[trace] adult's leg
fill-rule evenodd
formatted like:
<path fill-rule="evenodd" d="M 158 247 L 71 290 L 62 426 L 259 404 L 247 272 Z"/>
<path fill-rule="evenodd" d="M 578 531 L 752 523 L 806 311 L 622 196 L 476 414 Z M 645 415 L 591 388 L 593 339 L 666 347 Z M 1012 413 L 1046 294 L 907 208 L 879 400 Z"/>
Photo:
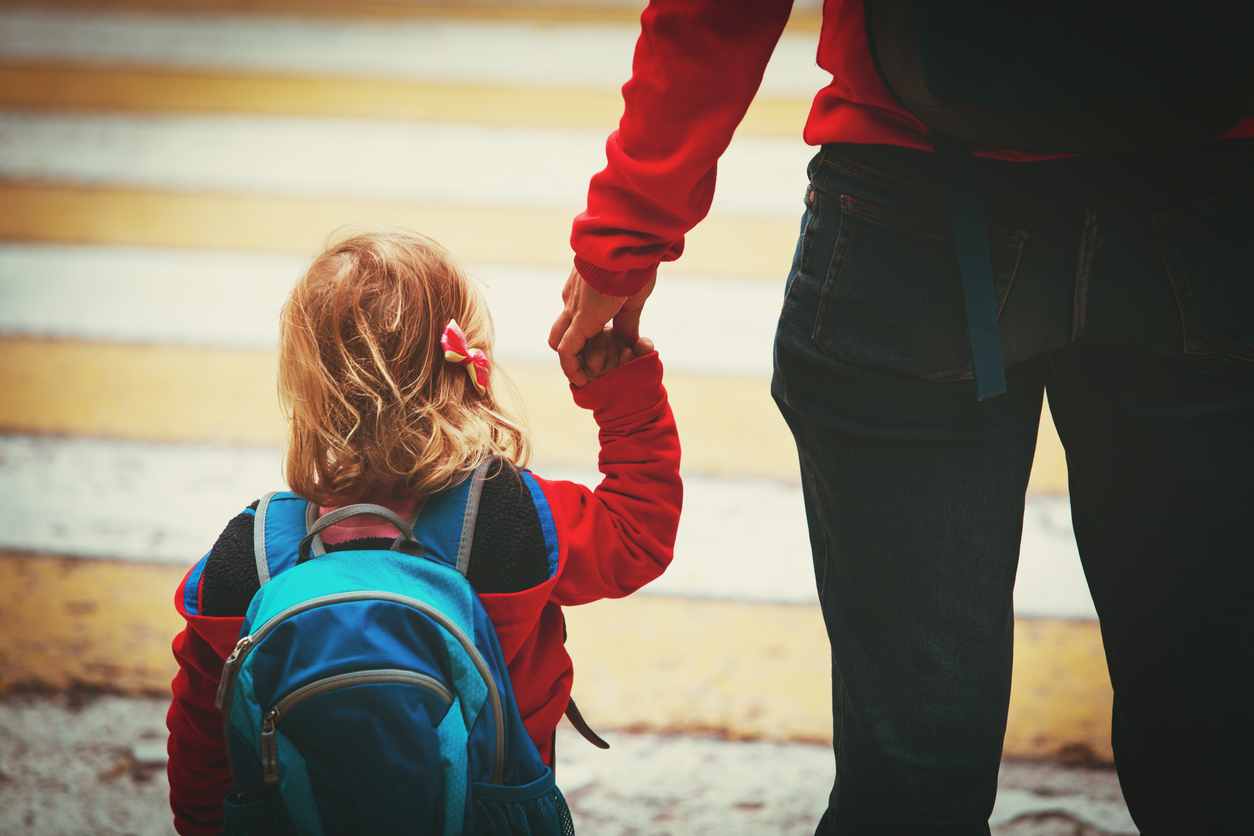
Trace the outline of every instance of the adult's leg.
<path fill-rule="evenodd" d="M 1130 276 L 1169 295 L 1177 321 L 1168 333 L 1176 341 L 1170 356 L 1130 347 L 1081 346 L 1060 355 L 1048 383 L 1051 408 L 1067 451 L 1075 532 L 1099 617 L 1114 690 L 1113 743 L 1122 786 L 1133 817 L 1146 835 L 1250 833 L 1248 758 L 1254 749 L 1254 707 L 1249 690 L 1254 669 L 1254 558 L 1250 522 L 1254 514 L 1254 240 L 1248 225 L 1254 209 L 1254 145 L 1230 143 L 1177 160 L 1143 165 L 1151 206 L 1107 200 L 1107 244 L 1093 271 L 1094 290 L 1131 285 Z M 1144 316 L 1135 305 L 1120 311 L 1114 303 L 1093 310 L 1092 338 L 1136 332 L 1116 325 L 1121 316 L 1141 325 Z"/>
<path fill-rule="evenodd" d="M 835 424 L 826 416 L 785 410 L 798 445 L 819 598 L 832 649 L 833 731 L 838 774 L 818 834 L 984 834 L 993 807 L 1009 696 L 1013 630 L 1012 592 L 1019 551 L 1026 484 L 1040 412 L 1040 378 L 1022 369 L 1011 376 L 1011 392 L 977 418 L 954 402 L 953 394 L 915 382 L 916 392 L 902 394 L 910 412 L 907 426 L 887 427 L 878 420 Z M 971 402 L 969 390 L 958 397 Z"/>
<path fill-rule="evenodd" d="M 1249 757 L 1254 748 L 1254 706 L 1249 693 L 1254 662 L 1254 549 L 1251 527 L 1254 505 L 1254 364 L 1191 358 L 1168 358 L 1122 350 L 1092 348 L 1067 354 L 1050 381 L 1051 406 L 1068 454 L 1075 533 L 1099 616 L 1114 691 L 1113 744 L 1122 787 L 1134 820 L 1145 835 L 1249 833 Z"/>
<path fill-rule="evenodd" d="M 964 354 L 961 301 L 948 243 L 895 213 L 896 207 L 917 204 L 873 179 L 812 190 L 777 337 L 773 391 L 797 442 L 820 603 L 831 644 L 836 779 L 819 834 L 987 834 L 997 781 L 1009 693 L 1013 630 L 1012 597 L 1028 478 L 1041 407 L 1044 360 L 1029 361 L 1012 368 L 1008 395 L 979 404 L 969 381 L 935 382 L 951 371 L 933 365 Z M 896 294 L 890 282 L 917 282 L 912 293 Z"/>

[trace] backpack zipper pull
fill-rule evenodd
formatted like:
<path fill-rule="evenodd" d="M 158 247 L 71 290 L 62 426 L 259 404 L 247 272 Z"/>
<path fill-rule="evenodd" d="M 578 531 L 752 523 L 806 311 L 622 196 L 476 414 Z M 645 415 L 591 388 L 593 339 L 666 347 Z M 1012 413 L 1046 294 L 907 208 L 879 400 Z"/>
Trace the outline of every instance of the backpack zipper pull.
<path fill-rule="evenodd" d="M 241 656 L 245 654 L 251 645 L 252 641 L 252 635 L 246 635 L 241 637 L 225 661 L 215 697 L 215 707 L 223 709 L 227 691 L 230 683 L 234 679 L 235 668 L 238 664 Z"/>
<path fill-rule="evenodd" d="M 278 782 L 279 777 L 277 743 L 277 729 L 278 713 L 277 709 L 272 709 L 264 717 L 261 729 L 260 742 L 260 748 L 262 764 L 263 779 L 266 784 L 274 784 Z"/>

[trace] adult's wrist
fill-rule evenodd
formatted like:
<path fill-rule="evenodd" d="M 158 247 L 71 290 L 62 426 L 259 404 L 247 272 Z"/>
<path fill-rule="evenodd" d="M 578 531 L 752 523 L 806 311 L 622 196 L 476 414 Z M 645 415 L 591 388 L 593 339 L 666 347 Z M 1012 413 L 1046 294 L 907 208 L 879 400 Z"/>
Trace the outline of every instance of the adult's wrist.
<path fill-rule="evenodd" d="M 576 255 L 574 259 L 574 265 L 579 274 L 592 288 L 605 295 L 620 297 L 628 297 L 634 295 L 656 277 L 657 265 L 624 271 L 615 271 L 606 269 L 591 263 Z"/>

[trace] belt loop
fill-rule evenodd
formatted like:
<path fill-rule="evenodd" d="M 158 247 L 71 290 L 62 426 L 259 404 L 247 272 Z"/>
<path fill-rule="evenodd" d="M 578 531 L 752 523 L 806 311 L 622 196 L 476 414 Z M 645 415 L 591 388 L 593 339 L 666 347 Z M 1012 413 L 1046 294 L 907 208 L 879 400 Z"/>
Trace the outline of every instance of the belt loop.
<path fill-rule="evenodd" d="M 977 400 L 983 401 L 1005 393 L 1007 387 L 998 320 L 997 302 L 990 252 L 987 209 L 979 190 L 974 158 L 968 149 L 938 138 L 934 142 L 938 156 L 945 169 L 943 175 L 948 191 L 948 205 L 963 291 L 968 336 L 975 376 Z"/>

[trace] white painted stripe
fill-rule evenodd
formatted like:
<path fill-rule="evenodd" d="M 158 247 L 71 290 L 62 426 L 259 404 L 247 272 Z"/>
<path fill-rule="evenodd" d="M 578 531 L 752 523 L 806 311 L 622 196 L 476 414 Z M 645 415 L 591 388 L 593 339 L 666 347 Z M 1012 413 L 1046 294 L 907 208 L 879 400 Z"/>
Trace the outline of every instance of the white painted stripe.
<path fill-rule="evenodd" d="M 303 258 L 265 254 L 128 248 L 0 245 L 0 334 L 63 337 L 105 341 L 193 344 L 224 347 L 269 348 L 276 345 L 279 310 L 294 281 L 308 263 Z M 771 370 L 771 346 L 783 288 L 773 282 L 664 276 L 646 311 L 642 329 L 659 345 L 669 369 L 704 374 L 768 376 Z M 496 265 L 468 266 L 470 274 L 483 284 L 497 326 L 497 353 L 503 361 L 554 362 L 546 341 L 549 327 L 560 309 L 560 292 L 565 276 L 558 272 Z"/>
<path fill-rule="evenodd" d="M 278 450 L 108 442 L 95 440 L 0 437 L 0 546 L 75 555 L 190 564 L 209 548 L 228 519 L 262 493 L 282 484 Z M 799 487 L 762 481 L 685 478 L 685 509 L 675 561 L 665 575 L 646 590 L 652 594 L 762 601 L 813 603 L 816 597 Z M 1094 614 L 1070 531 L 1068 505 L 1065 498 L 1034 496 L 1028 502 L 1015 601 L 1019 615 L 1092 618 Z M 566 476 L 592 484 L 596 478 L 592 471 Z"/>
<path fill-rule="evenodd" d="M 0 17 L 0 58 L 66 60 L 213 69 L 364 76 L 442 82 L 617 88 L 629 77 L 638 25 L 593 25 L 431 19 L 374 21 L 358 20 L 302 20 L 289 18 L 34 11 L 6 11 Z M 784 35 L 767 69 L 761 92 L 767 95 L 809 97 L 832 79 L 815 65 L 817 33 Z"/>
<path fill-rule="evenodd" d="M 315 119 L 279 117 L 67 115 L 0 113 L 0 177 L 199 191 L 229 191 L 303 197 L 386 199 L 439 204 L 564 208 L 573 215 L 584 206 L 590 176 L 605 166 L 604 141 L 609 129 L 593 131 L 503 130 L 479 126 L 371 120 Z M 744 136 L 733 144 L 721 162 L 715 210 L 740 214 L 800 217 L 806 164 L 814 152 L 801 141 Z"/>

